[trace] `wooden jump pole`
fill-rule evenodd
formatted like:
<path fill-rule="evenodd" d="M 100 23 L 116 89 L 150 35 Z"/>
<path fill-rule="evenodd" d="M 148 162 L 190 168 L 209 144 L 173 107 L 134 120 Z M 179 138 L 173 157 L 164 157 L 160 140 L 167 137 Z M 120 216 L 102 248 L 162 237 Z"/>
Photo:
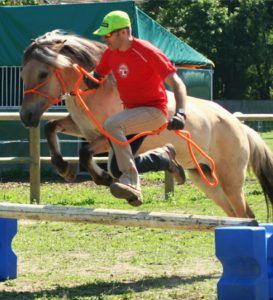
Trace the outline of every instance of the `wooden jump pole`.
<path fill-rule="evenodd" d="M 173 213 L 149 212 L 134 211 L 128 210 L 104 209 L 97 209 L 73 207 L 52 206 L 42 205 L 30 205 L 20 204 L 0 203 L 0 218 L 2 218 L 36 220 L 42 220 L 58 222 L 68 222 L 89 223 L 111 225 L 131 226 L 140 227 L 148 227 L 166 229 L 182 230 L 205 231 L 213 231 L 216 227 L 231 226 L 254 226 L 258 223 L 253 219 L 242 219 L 238 218 L 198 216 L 177 214 Z"/>

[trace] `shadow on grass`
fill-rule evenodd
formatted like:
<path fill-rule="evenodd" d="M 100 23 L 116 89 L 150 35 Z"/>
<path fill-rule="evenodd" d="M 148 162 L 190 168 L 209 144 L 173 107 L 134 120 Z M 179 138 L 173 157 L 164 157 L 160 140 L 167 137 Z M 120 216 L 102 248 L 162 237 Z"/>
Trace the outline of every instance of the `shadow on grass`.
<path fill-rule="evenodd" d="M 29 182 L 29 171 L 27 170 L 22 169 L 19 167 L 18 167 L 8 170 L 0 171 L 0 182 L 4 183 L 7 182 Z M 41 182 L 51 182 L 66 183 L 66 181 L 59 175 L 54 171 L 46 170 L 42 169 L 41 172 Z M 86 173 L 79 175 L 78 173 L 74 183 L 80 182 L 89 181 L 90 181 L 91 177 Z"/>
<path fill-rule="evenodd" d="M 189 277 L 179 276 L 169 276 L 171 277 L 164 276 L 156 278 L 152 277 L 147 277 L 134 282 L 123 282 L 111 281 L 113 282 L 98 281 L 94 283 L 86 284 L 73 287 L 57 287 L 51 290 L 47 289 L 34 292 L 30 292 L 0 291 L 0 300 L 18 300 L 47 299 L 77 299 L 81 297 L 96 297 L 103 300 L 103 296 L 110 295 L 120 295 L 138 293 L 154 289 L 165 288 L 170 289 L 182 285 L 199 283 L 209 279 L 217 279 L 219 275 L 211 274 L 207 275 L 198 275 Z"/>

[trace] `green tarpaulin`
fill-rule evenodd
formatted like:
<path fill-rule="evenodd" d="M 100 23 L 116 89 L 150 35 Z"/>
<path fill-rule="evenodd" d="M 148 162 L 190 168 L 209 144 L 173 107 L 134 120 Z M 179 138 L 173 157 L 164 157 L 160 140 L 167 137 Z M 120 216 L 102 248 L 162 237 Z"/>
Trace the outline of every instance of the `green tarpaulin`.
<path fill-rule="evenodd" d="M 208 59 L 180 40 L 149 17 L 136 7 L 133 1 L 118 1 L 120 2 L 58 5 L 24 6 L 18 6 L 12 7 L 0 6 L 0 66 L 20 66 L 24 49 L 30 44 L 31 40 L 49 31 L 56 29 L 62 29 L 70 33 L 75 33 L 90 39 L 96 39 L 92 32 L 100 26 L 103 16 L 113 10 L 125 10 L 130 16 L 132 21 L 133 33 L 137 37 L 148 40 L 161 49 L 174 64 L 179 65 L 203 65 L 212 66 L 212 64 Z M 7 122 L 1 124 L 0 130 L 1 136 L 0 142 L 1 146 L 1 156 L 23 156 L 28 154 L 28 150 L 27 143 L 22 143 L 27 137 L 26 131 L 22 126 L 20 122 Z M 187 87 L 188 94 L 205 99 L 211 99 L 212 75 L 213 69 L 192 69 L 178 68 L 178 73 L 183 79 Z M 19 73 L 14 74 L 12 67 L 2 67 L 0 74 L 0 78 L 2 89 L 0 95 L 0 104 L 1 110 L 12 109 L 18 109 L 22 92 L 22 85 L 19 85 Z M 78 144 L 65 143 L 61 143 L 63 152 L 65 156 L 74 156 L 78 151 Z M 48 156 L 48 150 L 42 142 L 42 155 Z M 12 140 L 20 140 L 15 144 Z M 43 133 L 41 137 L 43 140 Z"/>
<path fill-rule="evenodd" d="M 5 66 L 21 65 L 22 53 L 32 39 L 54 29 L 62 29 L 68 32 L 78 34 L 91 39 L 97 39 L 92 33 L 99 26 L 104 15 L 113 10 L 125 10 L 130 16 L 132 21 L 133 33 L 137 37 L 149 40 L 163 51 L 174 64 L 211 65 L 211 61 L 180 40 L 149 17 L 136 7 L 133 1 L 123 1 L 121 2 L 56 5 L 26 6 L 15 6 L 11 7 L 3 6 L 0 7 L 0 65 Z"/>

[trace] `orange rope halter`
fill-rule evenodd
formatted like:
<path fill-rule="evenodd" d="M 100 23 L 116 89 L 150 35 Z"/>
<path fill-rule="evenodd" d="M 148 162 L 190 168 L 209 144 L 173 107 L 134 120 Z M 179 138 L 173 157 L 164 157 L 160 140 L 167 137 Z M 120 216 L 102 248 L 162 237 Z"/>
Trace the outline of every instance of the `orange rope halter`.
<path fill-rule="evenodd" d="M 51 79 L 53 75 L 55 75 L 59 81 L 61 86 L 62 95 L 66 94 L 65 93 L 65 83 L 63 78 L 59 70 L 57 69 L 55 69 L 51 75 L 52 76 L 49 76 L 47 80 L 36 86 L 35 87 L 24 91 L 24 94 L 34 93 L 44 97 L 49 100 L 52 104 L 52 105 L 57 104 L 62 100 L 60 96 L 56 98 L 51 97 L 51 96 L 44 93 L 38 90 L 41 87 L 47 84 Z"/>
<path fill-rule="evenodd" d="M 218 180 L 215 174 L 215 165 L 213 159 L 209 156 L 195 143 L 191 139 L 190 132 L 183 130 L 175 130 L 174 132 L 180 137 L 186 140 L 187 142 L 188 149 L 192 158 L 201 177 L 206 184 L 211 187 L 216 187 L 218 184 Z M 145 131 L 136 135 L 130 139 L 126 141 L 121 141 L 112 136 L 106 131 L 104 129 L 89 109 L 82 98 L 80 94 L 85 94 L 91 90 L 86 91 L 82 91 L 79 87 L 83 79 L 83 75 L 86 75 L 96 83 L 102 83 L 103 80 L 98 80 L 90 75 L 91 74 L 86 71 L 78 65 L 74 63 L 73 67 L 80 75 L 75 85 L 75 90 L 74 92 L 78 100 L 82 106 L 85 111 L 97 127 L 99 131 L 109 139 L 114 142 L 121 145 L 126 145 L 143 136 L 152 135 L 158 134 L 167 128 L 168 123 L 163 124 L 159 129 L 150 131 Z M 199 151 L 201 155 L 209 161 L 211 165 L 211 175 L 214 182 L 210 182 L 204 173 L 199 164 L 194 154 L 192 146 Z"/>

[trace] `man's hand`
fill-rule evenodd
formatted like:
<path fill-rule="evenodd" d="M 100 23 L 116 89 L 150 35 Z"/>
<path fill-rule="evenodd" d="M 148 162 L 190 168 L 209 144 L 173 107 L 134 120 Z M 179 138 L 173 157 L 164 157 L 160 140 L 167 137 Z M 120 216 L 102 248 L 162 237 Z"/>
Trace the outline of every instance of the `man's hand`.
<path fill-rule="evenodd" d="M 86 75 L 85 74 L 83 78 L 85 83 L 89 89 L 97 89 L 100 85 L 101 84 L 94 81 Z M 89 73 L 96 79 L 99 80 L 103 79 L 103 76 L 102 76 L 94 71 L 94 72 Z"/>
<path fill-rule="evenodd" d="M 181 130 L 183 129 L 185 125 L 186 115 L 184 113 L 176 112 L 174 116 L 169 120 L 167 128 L 169 130 Z"/>

